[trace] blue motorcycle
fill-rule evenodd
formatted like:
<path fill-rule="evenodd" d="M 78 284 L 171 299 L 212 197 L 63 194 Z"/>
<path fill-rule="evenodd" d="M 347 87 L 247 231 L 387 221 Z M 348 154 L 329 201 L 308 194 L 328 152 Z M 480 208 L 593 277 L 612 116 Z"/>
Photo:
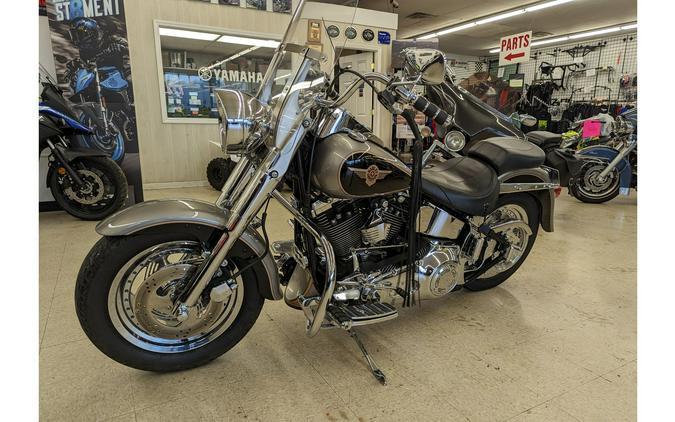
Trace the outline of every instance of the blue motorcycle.
<path fill-rule="evenodd" d="M 119 163 L 123 161 L 126 142 L 133 142 L 136 137 L 135 132 L 135 123 L 131 109 L 128 92 L 129 84 L 122 72 L 118 68 L 111 66 L 98 67 L 96 60 L 83 61 L 79 59 L 69 61 L 65 57 L 55 56 L 60 63 L 67 63 L 67 69 L 64 76 L 65 80 L 69 82 L 74 94 L 70 99 L 75 104 L 74 108 L 78 113 L 77 118 L 85 125 L 92 128 L 95 136 L 90 137 L 90 146 L 106 153 L 114 160 Z"/>
<path fill-rule="evenodd" d="M 613 124 L 611 136 L 602 144 L 590 146 L 582 149 L 576 153 L 585 161 L 575 183 L 570 186 L 570 192 L 579 200 L 589 203 L 600 203 L 608 201 L 619 195 L 629 195 L 631 188 L 637 188 L 637 109 L 632 109 L 617 116 Z"/>
<path fill-rule="evenodd" d="M 42 92 L 39 107 L 39 152 L 49 148 L 49 168 L 47 174 L 47 184 L 56 202 L 67 212 L 76 217 L 87 220 L 99 220 L 112 214 L 121 208 L 127 197 L 127 180 L 121 168 L 105 152 L 91 147 L 96 136 L 93 130 L 78 119 L 76 110 L 69 106 L 60 90 L 51 78 L 45 75 L 41 75 Z"/>

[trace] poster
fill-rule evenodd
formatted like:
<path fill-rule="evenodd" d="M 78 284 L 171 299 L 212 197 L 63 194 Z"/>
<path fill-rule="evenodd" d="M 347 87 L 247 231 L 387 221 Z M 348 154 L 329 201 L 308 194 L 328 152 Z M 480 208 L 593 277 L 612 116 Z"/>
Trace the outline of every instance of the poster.
<path fill-rule="evenodd" d="M 133 86 L 124 10 L 124 0 L 47 0 L 47 8 L 56 72 L 55 77 L 66 98 L 70 101 L 80 120 L 96 132 L 91 146 L 106 153 L 120 165 L 129 183 L 129 196 L 127 206 L 143 200 L 136 118 L 134 104 Z"/>
<path fill-rule="evenodd" d="M 272 0 L 273 2 L 273 12 L 284 13 L 291 13 L 291 0 Z"/>
<path fill-rule="evenodd" d="M 246 7 L 258 10 L 263 10 L 263 11 L 267 9 L 267 0 L 246 0 Z"/>

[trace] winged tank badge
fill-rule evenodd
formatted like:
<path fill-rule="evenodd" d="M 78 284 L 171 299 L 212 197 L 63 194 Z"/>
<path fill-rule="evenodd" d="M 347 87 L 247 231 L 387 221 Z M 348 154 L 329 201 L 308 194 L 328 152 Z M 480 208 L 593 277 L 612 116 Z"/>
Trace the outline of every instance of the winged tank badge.
<path fill-rule="evenodd" d="M 365 179 L 366 185 L 370 187 L 375 184 L 379 180 L 381 180 L 391 173 L 391 171 L 385 170 L 380 170 L 377 165 L 372 164 L 367 169 L 353 168 L 350 167 L 349 170 L 359 177 Z"/>

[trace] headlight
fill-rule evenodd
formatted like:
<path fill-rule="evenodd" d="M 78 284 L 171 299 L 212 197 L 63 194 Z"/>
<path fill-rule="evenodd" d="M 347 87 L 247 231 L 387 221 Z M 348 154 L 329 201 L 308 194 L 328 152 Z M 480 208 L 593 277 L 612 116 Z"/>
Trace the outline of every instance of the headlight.
<path fill-rule="evenodd" d="M 461 151 L 464 147 L 466 142 L 464 136 L 461 132 L 457 131 L 451 131 L 446 134 L 444 141 L 447 148 L 454 152 Z"/>
<path fill-rule="evenodd" d="M 256 98 L 247 93 L 235 90 L 221 89 L 215 91 L 217 102 L 221 135 L 221 147 L 224 153 L 231 154 L 240 154 L 250 147 L 246 142 L 255 124 L 259 129 L 264 127 L 269 120 L 269 107 L 263 104 Z"/>

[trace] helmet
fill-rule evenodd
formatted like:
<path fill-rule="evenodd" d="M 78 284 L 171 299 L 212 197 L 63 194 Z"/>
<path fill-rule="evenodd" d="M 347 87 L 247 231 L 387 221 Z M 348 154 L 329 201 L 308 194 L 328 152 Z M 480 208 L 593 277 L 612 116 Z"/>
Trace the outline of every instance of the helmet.
<path fill-rule="evenodd" d="M 69 30 L 71 39 L 76 46 L 83 48 L 97 48 L 102 38 L 102 34 L 99 25 L 94 19 L 79 17 L 72 20 L 70 26 L 70 30 Z"/>

